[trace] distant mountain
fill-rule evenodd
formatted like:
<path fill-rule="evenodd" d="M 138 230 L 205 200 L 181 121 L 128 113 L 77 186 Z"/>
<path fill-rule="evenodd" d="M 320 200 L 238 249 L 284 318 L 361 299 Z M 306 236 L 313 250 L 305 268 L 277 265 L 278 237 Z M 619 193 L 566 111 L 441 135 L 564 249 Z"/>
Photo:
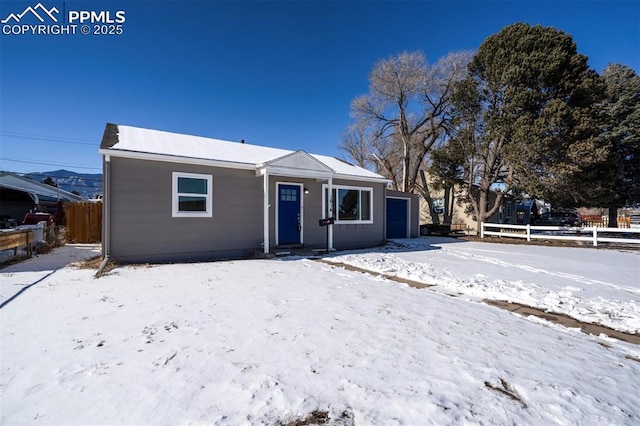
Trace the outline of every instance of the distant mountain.
<path fill-rule="evenodd" d="M 66 170 L 58 170 L 46 172 L 34 172 L 23 175 L 42 183 L 47 177 L 51 178 L 54 182 L 58 182 L 60 189 L 70 192 L 76 192 L 81 196 L 85 198 L 94 198 L 98 195 L 103 195 L 102 180 L 102 174 L 96 174 L 78 173 Z"/>

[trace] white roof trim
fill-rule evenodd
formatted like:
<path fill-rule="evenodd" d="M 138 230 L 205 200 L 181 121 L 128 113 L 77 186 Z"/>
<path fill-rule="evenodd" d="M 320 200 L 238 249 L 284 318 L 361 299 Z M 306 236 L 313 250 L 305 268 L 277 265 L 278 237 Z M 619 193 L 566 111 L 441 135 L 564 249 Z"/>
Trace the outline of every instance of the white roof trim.
<path fill-rule="evenodd" d="M 383 177 L 377 178 L 366 177 L 353 175 L 339 174 L 333 174 L 333 179 L 346 180 L 359 181 L 374 182 L 385 183 L 389 183 L 392 181 L 391 180 Z"/>
<path fill-rule="evenodd" d="M 162 154 L 156 154 L 132 151 L 104 149 L 100 149 L 99 153 L 105 156 L 154 161 L 199 165 L 227 168 L 250 170 L 255 170 L 256 168 L 255 164 L 245 163 L 240 163 L 198 158 L 177 156 Z"/>

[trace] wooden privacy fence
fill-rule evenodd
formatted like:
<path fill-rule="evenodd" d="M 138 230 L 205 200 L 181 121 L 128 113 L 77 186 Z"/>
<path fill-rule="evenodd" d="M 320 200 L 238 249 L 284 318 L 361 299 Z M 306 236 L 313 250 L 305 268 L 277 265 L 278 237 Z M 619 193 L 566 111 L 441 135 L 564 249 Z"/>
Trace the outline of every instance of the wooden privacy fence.
<path fill-rule="evenodd" d="M 95 243 L 101 241 L 102 233 L 102 202 L 80 202 L 76 203 L 65 203 L 66 229 L 66 238 L 68 242 L 75 243 Z"/>
<path fill-rule="evenodd" d="M 583 215 L 582 218 L 583 221 L 587 227 L 607 227 L 609 218 L 605 215 Z M 627 216 L 618 216 L 617 221 L 618 228 L 631 228 L 631 217 Z"/>

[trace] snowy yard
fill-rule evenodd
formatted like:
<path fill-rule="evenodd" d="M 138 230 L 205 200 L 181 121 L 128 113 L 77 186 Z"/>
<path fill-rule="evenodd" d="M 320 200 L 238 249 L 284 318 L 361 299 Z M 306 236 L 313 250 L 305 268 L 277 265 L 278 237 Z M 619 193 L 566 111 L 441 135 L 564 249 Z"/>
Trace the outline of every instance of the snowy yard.
<path fill-rule="evenodd" d="M 0 309 L 1 354 L 1 424 L 212 424 L 229 425 L 284 424 L 305 418 L 314 411 L 326 412 L 332 424 L 359 425 L 422 424 L 640 424 L 640 347 L 526 318 L 478 302 L 479 298 L 507 298 L 538 306 L 568 306 L 567 311 L 622 330 L 639 330 L 638 253 L 470 243 L 435 243 L 428 248 L 422 239 L 370 252 L 337 254 L 330 259 L 402 275 L 437 286 L 420 290 L 379 278 L 304 259 L 256 260 L 177 265 L 121 267 L 96 280 L 91 269 L 61 268 L 56 258 L 77 259 L 93 253 L 86 247 L 67 247 L 1 270 L 1 301 L 5 301 L 26 285 L 43 279 Z"/>
<path fill-rule="evenodd" d="M 399 240 L 381 249 L 355 252 L 333 256 L 329 260 L 438 286 L 432 290 L 448 294 L 463 295 L 472 300 L 488 299 L 510 301 L 565 314 L 582 321 L 600 324 L 625 332 L 640 334 L 640 251 L 597 250 L 592 248 L 554 247 L 476 242 L 468 242 L 451 238 L 422 238 L 411 240 Z"/>

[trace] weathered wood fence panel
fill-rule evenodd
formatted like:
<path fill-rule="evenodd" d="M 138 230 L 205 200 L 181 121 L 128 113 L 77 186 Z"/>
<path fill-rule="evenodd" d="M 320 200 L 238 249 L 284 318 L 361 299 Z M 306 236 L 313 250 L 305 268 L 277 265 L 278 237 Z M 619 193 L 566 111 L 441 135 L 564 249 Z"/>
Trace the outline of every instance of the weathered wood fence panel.
<path fill-rule="evenodd" d="M 4 232 L 0 233 L 0 251 L 10 249 L 14 249 L 14 256 L 15 256 L 17 249 L 24 247 L 30 257 L 31 256 L 34 239 L 34 231 L 29 229 L 25 230 L 19 230 Z"/>
<path fill-rule="evenodd" d="M 582 218 L 583 221 L 587 227 L 601 227 L 603 228 L 608 227 L 608 216 L 596 215 L 583 215 Z M 617 221 L 618 228 L 631 228 L 631 217 L 627 216 L 618 216 Z"/>
<path fill-rule="evenodd" d="M 75 243 L 95 243 L 101 241 L 102 233 L 102 202 L 80 202 L 76 203 L 65 203 L 66 229 L 66 238 L 68 242 Z"/>

